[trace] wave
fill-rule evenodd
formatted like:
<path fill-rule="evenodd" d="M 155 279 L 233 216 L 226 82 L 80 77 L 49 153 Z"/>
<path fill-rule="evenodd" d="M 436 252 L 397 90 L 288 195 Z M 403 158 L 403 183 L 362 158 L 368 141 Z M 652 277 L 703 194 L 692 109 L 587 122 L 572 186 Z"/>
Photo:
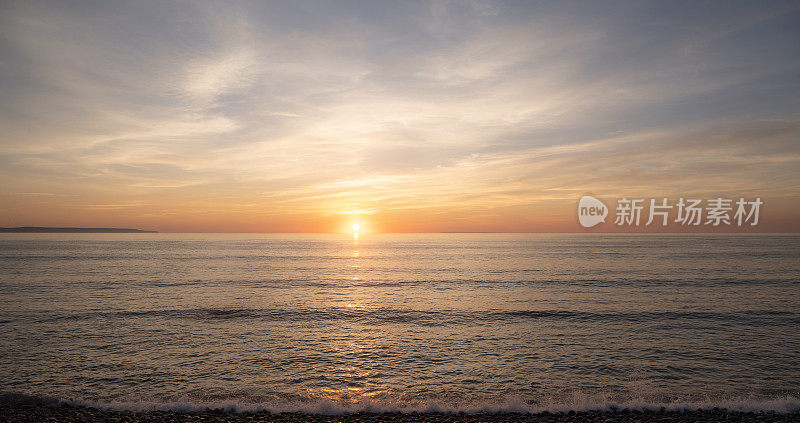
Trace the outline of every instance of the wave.
<path fill-rule="evenodd" d="M 448 414 L 457 413 L 476 414 L 499 413 L 521 413 L 526 414 L 578 412 L 659 411 L 677 412 L 722 409 L 734 412 L 787 414 L 800 412 L 800 399 L 793 396 L 769 398 L 743 397 L 726 399 L 683 401 L 651 401 L 636 399 L 613 401 L 602 395 L 590 395 L 576 394 L 565 400 L 531 403 L 518 398 L 509 398 L 505 400 L 452 404 L 433 401 L 411 402 L 366 399 L 353 402 L 342 402 L 326 399 L 292 400 L 281 400 L 262 402 L 235 400 L 200 401 L 185 399 L 166 401 L 95 401 L 68 399 L 12 393 L 0 393 L 0 405 L 54 406 L 65 405 L 88 407 L 105 410 L 143 412 L 154 411 L 190 412 L 213 410 L 237 413 L 248 412 L 299 413 L 329 415 L 339 415 L 361 413 L 439 413 Z"/>
<path fill-rule="evenodd" d="M 800 324 L 800 312 L 769 310 L 756 310 L 733 312 L 679 311 L 612 311 L 540 310 L 422 310 L 380 307 L 376 308 L 344 307 L 319 308 L 213 308 L 95 311 L 67 314 L 48 314 L 32 316 L 36 320 L 43 322 L 125 318 L 149 318 L 188 319 L 204 321 L 243 319 L 270 321 L 324 321 L 341 320 L 368 323 L 408 323 L 422 326 L 464 324 L 479 322 L 503 322 L 537 320 L 563 320 L 579 322 L 595 322 L 599 321 L 620 322 L 701 321 L 726 321 L 746 325 L 779 324 Z"/>

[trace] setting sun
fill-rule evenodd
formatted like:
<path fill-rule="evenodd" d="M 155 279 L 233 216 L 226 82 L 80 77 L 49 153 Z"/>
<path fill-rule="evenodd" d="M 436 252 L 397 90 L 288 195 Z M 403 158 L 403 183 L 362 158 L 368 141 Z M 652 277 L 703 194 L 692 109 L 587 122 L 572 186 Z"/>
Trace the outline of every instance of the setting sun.
<path fill-rule="evenodd" d="M 358 232 L 360 228 L 360 224 L 358 223 L 354 223 L 352 226 L 352 228 L 354 232 Z"/>

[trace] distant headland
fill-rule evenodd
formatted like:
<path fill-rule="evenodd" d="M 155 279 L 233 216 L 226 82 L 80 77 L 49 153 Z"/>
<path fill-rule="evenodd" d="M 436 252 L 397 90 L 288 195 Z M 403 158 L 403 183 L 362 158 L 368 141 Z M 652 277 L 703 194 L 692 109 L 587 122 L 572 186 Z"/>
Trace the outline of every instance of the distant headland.
<path fill-rule="evenodd" d="M 0 228 L 0 233 L 155 233 L 158 231 L 152 231 L 124 228 L 88 228 L 66 227 L 46 227 L 24 226 L 25 227 Z"/>

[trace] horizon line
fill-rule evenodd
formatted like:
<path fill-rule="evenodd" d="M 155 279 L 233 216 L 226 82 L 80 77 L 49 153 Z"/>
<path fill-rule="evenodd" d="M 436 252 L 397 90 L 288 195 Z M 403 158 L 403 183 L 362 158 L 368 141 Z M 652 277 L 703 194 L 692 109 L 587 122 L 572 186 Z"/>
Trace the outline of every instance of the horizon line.
<path fill-rule="evenodd" d="M 746 231 L 736 232 L 732 231 L 720 232 L 698 232 L 686 231 L 682 232 L 664 231 L 588 231 L 584 232 L 574 231 L 562 231 L 558 232 L 538 231 L 438 231 L 416 232 L 387 232 L 358 233 L 360 236 L 369 235 L 409 234 L 518 234 L 545 235 L 549 234 L 566 235 L 685 235 L 800 235 L 800 232 L 754 232 Z M 28 233 L 37 234 L 114 234 L 137 235 L 168 234 L 269 234 L 304 235 L 352 235 L 352 232 L 305 232 L 271 231 L 250 232 L 244 231 L 161 231 L 131 228 L 136 232 L 21 232 L 0 232 L 0 234 L 23 234 Z M 88 228 L 92 229 L 117 229 L 115 228 Z"/>

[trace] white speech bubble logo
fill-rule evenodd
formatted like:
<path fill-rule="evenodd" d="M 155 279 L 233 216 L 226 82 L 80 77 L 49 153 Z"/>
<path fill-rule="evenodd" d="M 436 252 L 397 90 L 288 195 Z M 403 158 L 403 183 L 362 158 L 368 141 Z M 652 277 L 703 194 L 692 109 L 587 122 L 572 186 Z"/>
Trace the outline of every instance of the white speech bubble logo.
<path fill-rule="evenodd" d="M 608 209 L 603 202 L 591 196 L 584 196 L 579 200 L 578 211 L 579 222 L 582 226 L 587 228 L 592 227 L 602 222 L 604 223 L 605 219 L 608 214 Z"/>

